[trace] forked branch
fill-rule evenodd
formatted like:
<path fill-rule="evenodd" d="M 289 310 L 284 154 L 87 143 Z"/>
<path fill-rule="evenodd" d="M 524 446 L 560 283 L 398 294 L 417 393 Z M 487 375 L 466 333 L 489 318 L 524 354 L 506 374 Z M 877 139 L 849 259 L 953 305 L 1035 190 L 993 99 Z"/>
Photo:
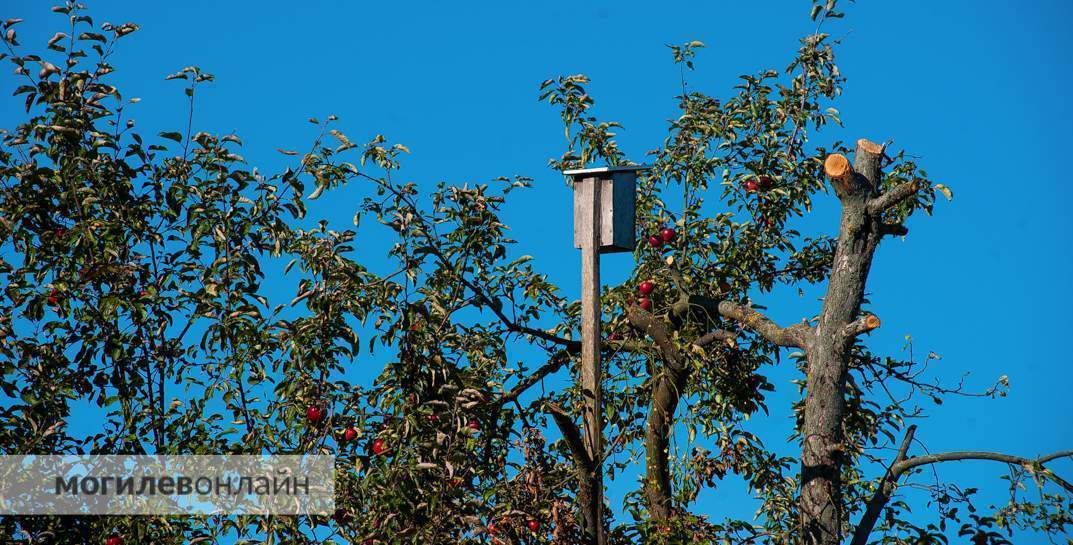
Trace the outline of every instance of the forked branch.
<path fill-rule="evenodd" d="M 1061 451 L 1033 459 L 994 452 L 980 451 L 959 451 L 907 457 L 907 450 L 913 439 L 916 427 L 910 425 L 894 460 L 879 484 L 873 496 L 868 502 L 865 513 L 855 530 L 851 545 L 866 545 L 878 519 L 897 487 L 899 478 L 907 472 L 921 466 L 951 461 L 960 461 L 977 460 L 994 461 L 1018 466 L 1038 472 L 1046 472 L 1048 478 L 1060 486 L 1069 493 L 1073 495 L 1073 484 L 1059 477 L 1042 465 L 1046 463 L 1061 458 L 1073 458 L 1073 450 Z"/>

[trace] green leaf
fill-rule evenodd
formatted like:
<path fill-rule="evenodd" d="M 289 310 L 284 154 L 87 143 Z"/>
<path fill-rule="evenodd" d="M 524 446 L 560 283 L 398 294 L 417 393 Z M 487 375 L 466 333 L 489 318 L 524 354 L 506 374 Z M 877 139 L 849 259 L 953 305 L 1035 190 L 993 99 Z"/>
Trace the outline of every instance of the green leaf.
<path fill-rule="evenodd" d="M 951 189 L 943 184 L 936 184 L 935 189 L 941 192 L 945 196 L 948 201 L 953 199 L 953 194 Z"/>

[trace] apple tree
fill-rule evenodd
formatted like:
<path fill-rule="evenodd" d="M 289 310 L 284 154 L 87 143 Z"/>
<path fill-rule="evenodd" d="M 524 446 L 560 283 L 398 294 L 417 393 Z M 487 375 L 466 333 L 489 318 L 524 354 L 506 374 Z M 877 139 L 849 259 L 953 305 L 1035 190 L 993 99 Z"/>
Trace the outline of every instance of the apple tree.
<path fill-rule="evenodd" d="M 241 138 L 196 131 L 197 92 L 214 77 L 192 66 L 172 74 L 190 116 L 184 128 L 154 135 L 139 134 L 132 114 L 139 106 L 115 86 L 111 54 L 139 29 L 136 24 L 97 24 L 77 1 L 52 8 L 63 24 L 38 54 L 23 50 L 17 18 L 2 22 L 3 58 L 14 66 L 25 117 L 4 131 L 0 157 L 0 422 L 0 452 L 10 454 L 89 453 L 325 453 L 337 455 L 337 510 L 332 517 L 7 517 L 0 522 L 3 538 L 30 543 L 562 543 L 592 543 L 596 526 L 605 526 L 609 543 L 759 543 L 790 544 L 945 543 L 953 533 L 979 544 L 1008 544 L 1018 528 L 1061 537 L 1073 523 L 1072 486 L 1048 467 L 1068 451 L 1035 458 L 992 452 L 921 453 L 913 444 L 921 403 L 954 395 L 1003 395 L 1006 379 L 980 394 L 920 378 L 932 359 L 874 354 L 864 341 L 881 322 L 864 296 L 877 245 L 908 234 L 908 221 L 932 210 L 937 195 L 952 196 L 904 152 L 863 138 L 850 146 L 823 138 L 823 127 L 840 121 L 834 108 L 844 80 L 835 63 L 836 42 L 820 30 L 842 14 L 833 0 L 812 5 L 811 28 L 784 69 L 758 69 L 724 96 L 709 96 L 686 86 L 704 43 L 691 42 L 669 48 L 683 75 L 678 116 L 647 159 L 654 167 L 639 183 L 637 264 L 627 282 L 603 290 L 607 468 L 611 479 L 642 478 L 622 506 L 598 505 L 590 483 L 595 464 L 583 446 L 579 418 L 579 304 L 564 297 L 512 238 L 502 218 L 505 205 L 527 191 L 532 179 L 515 175 L 482 183 L 422 185 L 404 179 L 405 146 L 376 134 L 364 144 L 350 140 L 334 117 L 310 120 L 318 134 L 305 151 L 279 150 L 289 166 L 275 173 L 254 168 L 241 154 Z M 559 112 L 567 132 L 566 151 L 550 162 L 553 170 L 630 162 L 615 142 L 616 123 L 598 119 L 584 75 L 545 80 L 539 96 Z M 1011 499 L 993 511 L 976 506 L 972 484 L 919 479 L 919 473 L 959 459 L 996 463 L 1009 471 Z M 813 286 L 825 293 L 813 316 L 779 325 L 761 313 L 778 287 Z M 755 521 L 719 517 L 695 505 L 701 489 L 739 484 L 762 506 Z M 775 409 L 795 418 L 796 456 L 765 444 L 749 416 Z M 792 227 L 822 191 L 835 193 L 842 215 L 825 236 L 806 236 Z M 334 225 L 308 216 L 310 201 L 343 191 L 361 196 L 352 224 Z M 798 400 L 790 406 L 769 407 L 767 368 L 796 368 Z M 909 513 L 922 494 L 938 514 Z M 371 370 L 375 381 L 355 380 L 354 369 Z M 1018 491 L 1028 485 L 1040 492 L 1029 501 Z"/>

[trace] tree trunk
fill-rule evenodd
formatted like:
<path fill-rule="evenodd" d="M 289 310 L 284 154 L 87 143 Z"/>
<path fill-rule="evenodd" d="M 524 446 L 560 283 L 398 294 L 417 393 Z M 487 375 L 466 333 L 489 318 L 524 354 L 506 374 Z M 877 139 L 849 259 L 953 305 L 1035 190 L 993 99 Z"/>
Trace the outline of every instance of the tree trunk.
<path fill-rule="evenodd" d="M 842 489 L 841 475 L 844 460 L 843 425 L 849 348 L 854 337 L 847 333 L 847 326 L 857 318 L 864 295 L 865 286 L 875 249 L 883 235 L 878 216 L 869 213 L 868 204 L 880 182 L 880 168 L 884 150 L 881 146 L 863 139 L 857 142 L 854 169 L 840 154 L 829 157 L 825 167 L 842 205 L 840 233 L 823 308 L 817 325 L 807 344 L 808 374 L 802 435 L 802 487 L 799 505 L 803 538 L 807 545 L 838 545 L 843 535 Z"/>
<path fill-rule="evenodd" d="M 646 431 L 646 480 L 644 489 L 651 516 L 656 521 L 666 520 L 672 513 L 671 483 L 668 459 L 669 439 L 675 410 L 688 377 L 685 371 L 669 364 L 664 366 L 663 373 L 659 378 L 653 396 Z"/>

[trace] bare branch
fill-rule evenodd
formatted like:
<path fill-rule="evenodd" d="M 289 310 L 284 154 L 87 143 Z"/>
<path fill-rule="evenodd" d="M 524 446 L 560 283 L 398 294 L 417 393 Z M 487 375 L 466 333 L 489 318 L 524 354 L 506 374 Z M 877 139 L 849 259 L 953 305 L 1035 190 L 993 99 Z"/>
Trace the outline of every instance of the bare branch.
<path fill-rule="evenodd" d="M 720 301 L 718 306 L 719 313 L 723 316 L 734 320 L 764 337 L 768 341 L 781 346 L 806 348 L 808 334 L 812 329 L 803 323 L 794 326 L 784 327 L 779 326 L 758 311 L 731 301 Z"/>
<path fill-rule="evenodd" d="M 499 405 L 504 405 L 513 401 L 517 400 L 519 396 L 548 375 L 557 371 L 567 362 L 569 361 L 571 353 L 567 350 L 561 350 L 556 352 L 550 357 L 548 362 L 523 379 L 508 392 L 501 397 L 499 401 Z"/>
<path fill-rule="evenodd" d="M 1057 452 L 1037 459 L 1032 459 L 1000 453 L 983 451 L 962 451 L 942 453 L 919 456 L 907 459 L 893 466 L 892 471 L 896 478 L 907 471 L 920 466 L 950 461 L 982 460 L 993 461 L 1030 468 L 1042 468 L 1043 460 L 1052 461 L 1057 458 L 1068 457 L 1073 458 L 1073 450 Z M 1052 473 L 1047 475 L 1068 492 L 1073 493 L 1073 485 Z"/>
<path fill-rule="evenodd" d="M 873 314 L 867 314 L 848 324 L 843 329 L 843 335 L 845 339 L 849 339 L 878 328 L 881 324 L 880 319 Z"/>
<path fill-rule="evenodd" d="M 866 545 L 875 524 L 897 486 L 897 476 L 893 474 L 893 468 L 906 459 L 908 449 L 912 442 L 916 429 L 916 425 L 911 425 L 907 430 L 897 454 L 878 485 L 876 490 L 867 504 L 866 510 L 855 530 L 851 545 Z"/>
<path fill-rule="evenodd" d="M 715 342 L 722 342 L 733 346 L 736 336 L 733 332 L 722 330 L 714 330 L 698 338 L 693 343 L 693 345 L 699 347 L 704 347 Z"/>
<path fill-rule="evenodd" d="M 918 192 L 920 188 L 920 184 L 916 181 L 912 181 L 901 184 L 870 200 L 867 207 L 868 213 L 873 215 L 878 214 L 896 205 L 912 196 Z"/>
<path fill-rule="evenodd" d="M 1054 482 L 1073 495 L 1073 484 L 1059 477 L 1042 465 L 1048 462 L 1065 457 L 1073 458 L 1073 451 L 1061 451 L 1033 459 L 993 452 L 979 451 L 966 451 L 932 454 L 907 458 L 906 454 L 917 427 L 910 426 L 894 460 L 879 484 L 873 496 L 868 502 L 866 511 L 854 532 L 851 545 L 865 545 L 879 517 L 898 485 L 899 478 L 908 471 L 921 466 L 951 461 L 984 460 L 1016 465 L 1034 471 L 1044 471 L 1049 479 Z"/>
<path fill-rule="evenodd" d="M 545 404 L 545 409 L 553 418 L 569 448 L 575 460 L 575 462 L 582 471 L 590 471 L 592 466 L 592 461 L 588 454 L 579 428 L 570 415 L 566 413 L 564 409 L 556 404 L 549 402 Z"/>

